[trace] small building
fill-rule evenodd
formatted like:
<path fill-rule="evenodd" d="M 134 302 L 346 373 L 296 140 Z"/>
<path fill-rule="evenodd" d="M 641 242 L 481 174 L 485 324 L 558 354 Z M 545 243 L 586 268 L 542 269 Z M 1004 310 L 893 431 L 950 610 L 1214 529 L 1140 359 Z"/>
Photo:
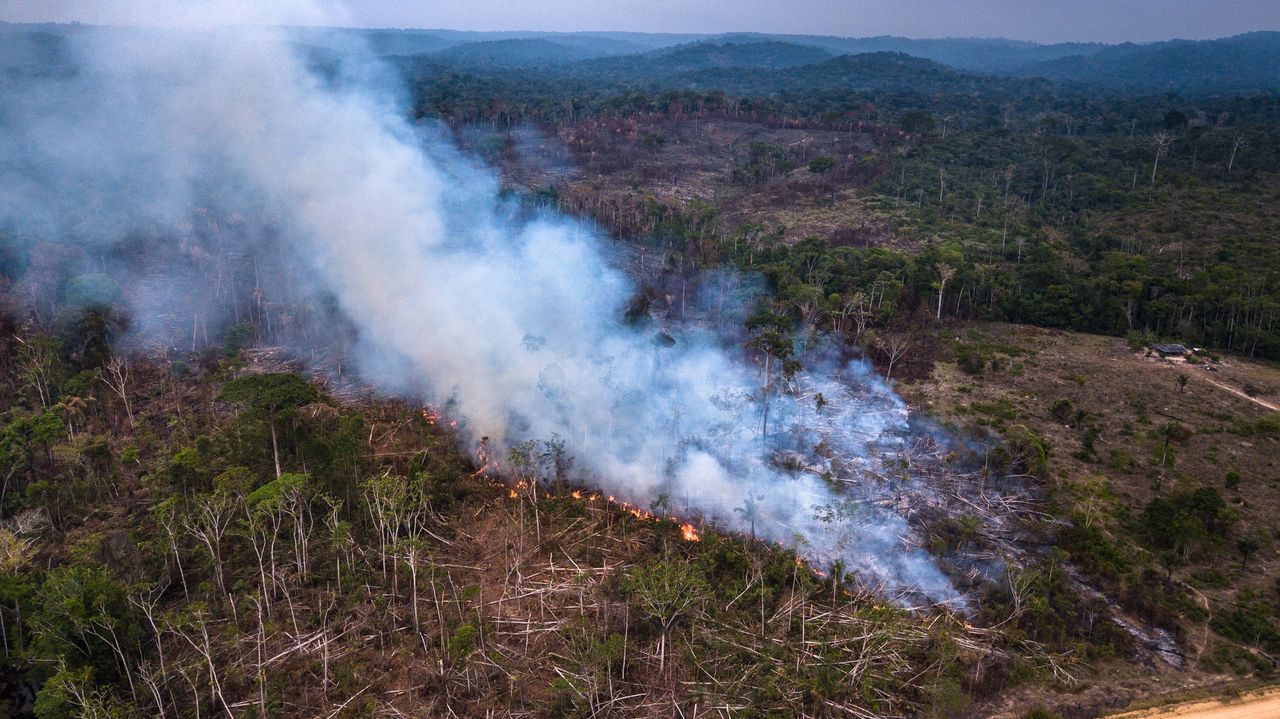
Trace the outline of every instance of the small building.
<path fill-rule="evenodd" d="M 1152 345 L 1153 350 L 1163 356 L 1183 356 L 1188 354 L 1187 348 L 1181 344 L 1169 343 L 1157 343 Z"/>

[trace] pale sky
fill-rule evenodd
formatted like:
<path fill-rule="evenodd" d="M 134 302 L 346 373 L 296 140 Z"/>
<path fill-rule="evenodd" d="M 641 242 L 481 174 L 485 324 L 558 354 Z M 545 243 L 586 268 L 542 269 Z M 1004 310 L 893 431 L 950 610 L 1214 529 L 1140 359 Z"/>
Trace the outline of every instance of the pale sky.
<path fill-rule="evenodd" d="M 1175 38 L 1206 39 L 1259 30 L 1280 30 L 1280 0 L 705 0 L 339 0 L 175 0 L 0 0 L 0 20 L 19 22 L 53 21 L 104 24 L 174 24 L 176 18 L 193 13 L 200 18 L 233 16 L 239 22 L 325 24 L 367 27 L 441 28 L 466 30 L 627 31 L 704 33 L 746 31 L 851 36 L 899 35 L 910 37 L 1004 37 L 1045 42 L 1077 41 L 1138 42 Z"/>

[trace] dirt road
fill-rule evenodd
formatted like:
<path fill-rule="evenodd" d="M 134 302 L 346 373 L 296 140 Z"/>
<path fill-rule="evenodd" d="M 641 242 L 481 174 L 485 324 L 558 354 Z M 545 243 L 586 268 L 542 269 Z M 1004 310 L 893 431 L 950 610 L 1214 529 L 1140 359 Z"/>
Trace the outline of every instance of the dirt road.
<path fill-rule="evenodd" d="M 1194 369 L 1195 366 L 1187 364 L 1182 358 L 1166 358 L 1140 355 L 1144 360 L 1160 364 L 1184 375 L 1190 379 L 1203 381 L 1217 388 L 1272 411 L 1280 411 L 1280 405 L 1257 397 L 1251 396 L 1239 388 L 1233 387 L 1210 376 L 1206 371 Z M 1279 714 L 1276 719 L 1280 719 Z"/>
<path fill-rule="evenodd" d="M 1170 707 L 1114 715 L 1108 719 L 1280 719 L 1280 688 L 1274 688 L 1264 693 L 1247 695 L 1237 700 L 1219 701 L 1215 700 L 1189 703 Z"/>
<path fill-rule="evenodd" d="M 1275 411 L 1280 411 L 1280 405 L 1268 401 L 1260 398 L 1251 396 L 1243 391 L 1216 380 L 1208 376 L 1202 372 L 1198 373 L 1183 369 L 1179 369 L 1189 377 L 1195 377 L 1241 398 L 1250 401 L 1263 407 Z"/>

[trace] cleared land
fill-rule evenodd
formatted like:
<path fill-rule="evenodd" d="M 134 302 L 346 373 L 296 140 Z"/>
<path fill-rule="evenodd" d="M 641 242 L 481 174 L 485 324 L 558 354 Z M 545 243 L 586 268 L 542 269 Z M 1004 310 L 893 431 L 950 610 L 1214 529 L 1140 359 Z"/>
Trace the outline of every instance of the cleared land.
<path fill-rule="evenodd" d="M 1252 695 L 1239 700 L 1223 702 L 1218 700 L 1188 703 L 1175 706 L 1114 715 L 1111 719 L 1272 719 L 1280 716 L 1280 689 L 1272 689 L 1261 695 Z"/>

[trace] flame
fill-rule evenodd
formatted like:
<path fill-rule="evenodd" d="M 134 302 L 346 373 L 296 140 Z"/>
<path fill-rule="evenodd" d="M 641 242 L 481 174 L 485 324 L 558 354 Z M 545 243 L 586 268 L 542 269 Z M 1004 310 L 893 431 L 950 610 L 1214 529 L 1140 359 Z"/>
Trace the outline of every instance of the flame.
<path fill-rule="evenodd" d="M 496 475 L 500 473 L 500 465 L 495 461 L 490 460 L 483 462 L 479 469 L 471 474 L 471 477 L 488 477 Z"/>
<path fill-rule="evenodd" d="M 441 411 L 430 407 L 425 407 L 420 410 L 420 414 L 429 426 L 435 426 L 443 420 L 443 415 Z M 457 428 L 457 420 L 448 420 L 447 425 L 451 428 Z"/>
<path fill-rule="evenodd" d="M 606 498 L 609 503 L 614 505 L 636 518 L 648 521 L 662 521 L 664 518 L 628 502 L 610 495 Z M 682 523 L 680 527 L 682 540 L 692 542 L 702 541 L 700 531 L 691 523 Z M 563 495 L 578 501 L 593 502 L 602 498 L 603 494 L 578 490 L 571 490 L 568 495 Z M 508 485 L 508 497 L 514 499 L 520 497 L 520 492 L 529 488 L 531 484 L 526 480 L 519 480 L 512 485 Z M 554 498 L 558 496 L 549 492 L 543 492 L 544 496 L 548 498 Z"/>
<path fill-rule="evenodd" d="M 476 451 L 477 462 L 481 467 L 471 475 L 472 477 L 487 476 L 498 473 L 500 469 L 500 464 L 489 452 L 486 445 L 482 442 Z"/>

